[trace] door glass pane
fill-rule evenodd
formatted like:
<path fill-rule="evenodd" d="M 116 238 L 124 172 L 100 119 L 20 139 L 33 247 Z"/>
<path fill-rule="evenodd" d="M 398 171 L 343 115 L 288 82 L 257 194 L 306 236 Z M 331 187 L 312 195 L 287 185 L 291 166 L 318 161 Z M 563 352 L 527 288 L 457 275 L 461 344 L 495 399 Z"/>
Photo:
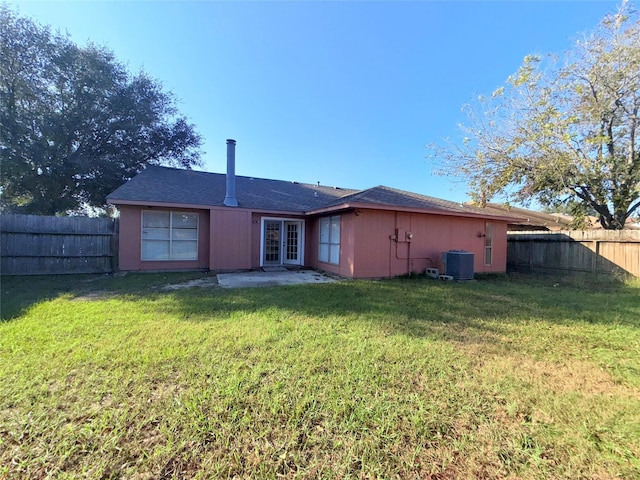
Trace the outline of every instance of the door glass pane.
<path fill-rule="evenodd" d="M 280 260 L 280 222 L 266 222 L 265 225 L 265 262 L 274 263 L 278 263 Z"/>
<path fill-rule="evenodd" d="M 298 260 L 298 224 L 287 224 L 287 234 L 286 255 L 286 259 L 292 261 Z"/>

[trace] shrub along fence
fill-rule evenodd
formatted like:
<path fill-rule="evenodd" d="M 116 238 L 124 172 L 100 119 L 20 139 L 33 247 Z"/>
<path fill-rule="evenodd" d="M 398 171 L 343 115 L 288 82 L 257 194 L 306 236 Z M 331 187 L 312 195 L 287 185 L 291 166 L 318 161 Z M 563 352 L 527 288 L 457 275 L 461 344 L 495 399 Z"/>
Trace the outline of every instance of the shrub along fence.
<path fill-rule="evenodd" d="M 110 218 L 64 217 L 12 214 L 2 214 L 0 218 L 0 274 L 7 275 L 63 274 L 88 273 L 106 273 L 114 271 L 117 265 L 118 221 Z"/>
<path fill-rule="evenodd" d="M 594 230 L 592 231 L 562 231 L 550 233 L 532 232 L 516 232 L 508 234 L 508 243 L 507 266 L 510 271 L 554 273 L 585 272 L 596 274 L 619 274 L 640 277 L 640 230 L 628 230 L 616 231 Z"/>

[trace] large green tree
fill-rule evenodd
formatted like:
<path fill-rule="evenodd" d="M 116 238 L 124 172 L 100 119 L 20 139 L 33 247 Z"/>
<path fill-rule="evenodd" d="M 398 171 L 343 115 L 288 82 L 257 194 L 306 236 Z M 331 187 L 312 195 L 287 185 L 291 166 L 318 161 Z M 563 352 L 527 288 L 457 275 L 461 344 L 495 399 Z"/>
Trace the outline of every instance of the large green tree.
<path fill-rule="evenodd" d="M 432 153 L 442 164 L 441 172 L 462 176 L 469 184 L 476 199 L 483 202 L 497 195 L 522 203 L 535 199 L 546 206 L 565 202 L 578 211 L 595 211 L 605 229 L 623 229 L 626 220 L 640 205 L 640 121 L 638 116 L 640 107 L 640 17 L 630 4 L 624 3 L 616 13 L 606 16 L 594 32 L 580 40 L 562 56 L 542 58 L 538 56 L 528 56 L 519 70 L 490 96 L 481 97 L 473 104 L 468 106 L 469 122 L 462 127 L 465 138 L 459 142 L 433 148 Z"/>
<path fill-rule="evenodd" d="M 104 207 L 106 195 L 150 164 L 174 165 L 188 168 L 199 163 L 201 138 L 192 125 L 177 112 L 173 95 L 163 91 L 160 83 L 142 72 L 132 76 L 107 48 L 94 45 L 78 46 L 68 38 L 15 13 L 5 4 L 0 4 L 0 180 L 1 209 L 5 211 L 45 214 L 62 214 L 92 207 Z"/>

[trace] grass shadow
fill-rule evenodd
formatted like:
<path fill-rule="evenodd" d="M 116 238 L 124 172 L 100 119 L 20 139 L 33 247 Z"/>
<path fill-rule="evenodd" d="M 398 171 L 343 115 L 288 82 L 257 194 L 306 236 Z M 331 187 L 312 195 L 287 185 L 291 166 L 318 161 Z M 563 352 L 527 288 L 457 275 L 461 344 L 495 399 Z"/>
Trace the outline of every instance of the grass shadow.
<path fill-rule="evenodd" d="M 7 321 L 17 317 L 32 305 L 64 295 L 73 297 L 109 295 L 126 295 L 133 298 L 170 296 L 172 301 L 161 305 L 177 317 L 194 321 L 209 321 L 213 319 L 274 309 L 284 316 L 299 314 L 318 318 L 341 317 L 380 323 L 383 327 L 413 336 L 443 334 L 445 326 L 457 325 L 500 334 L 500 320 L 519 322 L 544 321 L 557 324 L 570 324 L 574 322 L 615 323 L 636 328 L 640 326 L 639 284 L 614 281 L 588 281 L 573 278 L 524 275 L 481 276 L 479 281 L 463 282 L 440 282 L 423 277 L 370 281 L 352 281 L 313 285 L 301 285 L 235 289 L 207 288 L 192 288 L 170 292 L 159 290 L 162 286 L 209 276 L 198 271 L 177 273 L 147 273 L 120 275 L 91 275 L 2 277 L 0 287 L 2 294 L 0 321 Z"/>
<path fill-rule="evenodd" d="M 163 272 L 157 273 L 95 274 L 12 276 L 0 276 L 0 322 L 11 320 L 19 316 L 33 305 L 65 295 L 73 297 L 90 296 L 94 298 L 98 298 L 103 295 L 129 294 L 145 296 L 165 285 L 184 282 L 194 279 L 201 278 L 208 275 L 201 272 Z"/>
<path fill-rule="evenodd" d="M 640 304 L 638 300 L 638 290 L 635 286 L 619 282 L 576 284 L 559 279 L 522 276 L 512 277 L 486 277 L 481 281 L 458 283 L 433 281 L 422 278 L 373 281 L 354 281 L 310 286 L 306 285 L 252 289 L 202 291 L 195 293 L 192 289 L 174 293 L 174 313 L 194 321 L 206 321 L 213 317 L 227 316 L 241 312 L 251 313 L 275 308 L 284 315 L 300 314 L 320 318 L 339 316 L 357 318 L 363 321 L 376 321 L 414 336 L 432 334 L 434 325 L 458 324 L 467 327 L 475 325 L 486 330 L 492 328 L 499 330 L 494 320 L 507 320 L 512 323 L 540 320 L 556 324 L 569 324 L 573 322 L 612 323 L 635 327 L 640 327 Z"/>

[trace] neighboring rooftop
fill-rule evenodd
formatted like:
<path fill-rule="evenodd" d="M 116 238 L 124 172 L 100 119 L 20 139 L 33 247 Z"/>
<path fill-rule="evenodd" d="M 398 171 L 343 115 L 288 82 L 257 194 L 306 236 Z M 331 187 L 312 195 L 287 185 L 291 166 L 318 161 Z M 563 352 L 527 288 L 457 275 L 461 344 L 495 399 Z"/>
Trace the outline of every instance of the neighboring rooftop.
<path fill-rule="evenodd" d="M 561 214 L 553 214 L 525 209 L 496 203 L 487 203 L 485 207 L 477 207 L 495 214 L 501 213 L 504 215 L 508 215 L 513 218 L 509 223 L 509 230 L 513 231 L 518 230 L 522 231 L 529 230 L 542 230 L 546 231 L 571 229 L 571 225 L 573 221 L 573 217 Z"/>
<path fill-rule="evenodd" d="M 495 214 L 509 215 L 512 219 L 508 225 L 509 231 L 547 231 L 570 230 L 574 229 L 573 224 L 574 218 L 570 215 L 558 213 L 549 213 L 537 211 L 495 203 L 487 203 L 482 209 Z M 587 215 L 585 229 L 590 230 L 595 230 L 603 228 L 602 227 L 597 217 Z M 637 229 L 632 219 L 628 219 L 627 224 L 624 228 Z"/>

